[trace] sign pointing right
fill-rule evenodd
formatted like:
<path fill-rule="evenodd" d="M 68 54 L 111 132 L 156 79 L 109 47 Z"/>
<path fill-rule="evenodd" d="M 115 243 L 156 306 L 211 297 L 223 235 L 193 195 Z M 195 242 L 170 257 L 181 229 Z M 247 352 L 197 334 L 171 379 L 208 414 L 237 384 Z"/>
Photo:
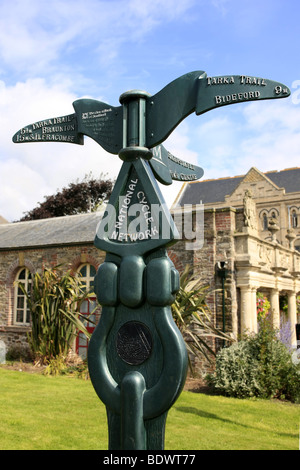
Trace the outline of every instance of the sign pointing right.
<path fill-rule="evenodd" d="M 199 79 L 196 107 L 196 114 L 199 115 L 212 109 L 222 106 L 241 102 L 288 97 L 291 93 L 288 87 L 278 82 L 257 77 L 242 75 L 222 76 L 210 77 L 202 75 Z"/>

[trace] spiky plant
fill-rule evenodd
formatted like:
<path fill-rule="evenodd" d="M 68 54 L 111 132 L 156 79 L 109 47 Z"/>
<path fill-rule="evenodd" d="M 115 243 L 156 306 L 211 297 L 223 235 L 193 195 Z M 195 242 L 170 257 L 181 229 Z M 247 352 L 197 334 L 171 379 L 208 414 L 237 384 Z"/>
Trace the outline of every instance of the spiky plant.
<path fill-rule="evenodd" d="M 30 292 L 26 291 L 22 282 L 18 284 L 26 296 L 31 316 L 31 331 L 28 335 L 28 340 L 36 361 L 42 364 L 46 364 L 50 361 L 61 356 L 66 357 L 70 348 L 77 330 L 83 331 L 88 336 L 90 336 L 81 320 L 81 316 L 79 312 L 79 306 L 81 302 L 87 299 L 89 295 L 83 288 L 80 278 L 69 271 L 63 273 L 60 265 L 53 268 L 44 268 L 40 275 L 37 271 L 32 277 L 32 282 Z"/>

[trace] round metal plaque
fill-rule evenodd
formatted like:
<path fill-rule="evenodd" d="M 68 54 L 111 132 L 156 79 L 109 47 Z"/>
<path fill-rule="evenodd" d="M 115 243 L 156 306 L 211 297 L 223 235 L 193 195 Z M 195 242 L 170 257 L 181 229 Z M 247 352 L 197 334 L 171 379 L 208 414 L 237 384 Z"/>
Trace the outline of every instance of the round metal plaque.
<path fill-rule="evenodd" d="M 117 335 L 116 346 L 118 354 L 122 360 L 131 365 L 137 365 L 141 364 L 150 356 L 152 348 L 152 337 L 149 328 L 142 323 L 133 321 L 131 321 L 124 324 L 119 330 Z"/>

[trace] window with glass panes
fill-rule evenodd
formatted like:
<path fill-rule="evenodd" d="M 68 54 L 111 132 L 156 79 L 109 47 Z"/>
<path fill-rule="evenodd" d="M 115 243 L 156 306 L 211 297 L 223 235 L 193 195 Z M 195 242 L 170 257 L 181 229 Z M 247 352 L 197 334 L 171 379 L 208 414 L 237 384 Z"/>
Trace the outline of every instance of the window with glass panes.
<path fill-rule="evenodd" d="M 85 326 L 90 333 L 94 331 L 96 324 L 99 319 L 99 312 L 95 312 L 96 304 L 96 297 L 92 296 L 87 300 L 81 303 L 80 308 L 80 313 L 83 315 L 88 317 L 84 322 Z M 78 270 L 83 287 L 87 292 L 93 293 L 94 283 L 94 278 L 96 274 L 96 270 L 94 266 L 89 264 L 83 264 Z M 77 337 L 76 344 L 76 352 L 82 359 L 86 359 L 87 357 L 88 340 L 85 335 L 81 332 L 79 332 Z"/>
<path fill-rule="evenodd" d="M 295 210 L 293 210 L 291 214 L 292 222 L 292 228 L 297 228 L 298 226 L 298 216 Z"/>
<path fill-rule="evenodd" d="M 15 290 L 14 305 L 14 323 L 20 325 L 28 325 L 30 322 L 30 312 L 28 306 L 27 298 L 25 294 L 19 284 L 22 284 L 26 292 L 29 292 L 30 290 L 32 280 L 30 271 L 26 268 L 22 268 L 19 272 L 16 278 Z"/>
<path fill-rule="evenodd" d="M 263 230 L 268 230 L 268 218 L 266 213 L 263 213 L 262 220 L 262 226 Z"/>

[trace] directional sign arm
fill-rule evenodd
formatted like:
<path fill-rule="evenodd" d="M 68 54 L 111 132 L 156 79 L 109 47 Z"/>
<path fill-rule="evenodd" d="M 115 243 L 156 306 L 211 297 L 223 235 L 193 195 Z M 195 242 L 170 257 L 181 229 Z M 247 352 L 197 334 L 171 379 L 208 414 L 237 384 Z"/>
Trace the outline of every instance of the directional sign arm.
<path fill-rule="evenodd" d="M 168 151 L 168 162 L 171 176 L 173 180 L 180 181 L 195 181 L 199 179 L 203 176 L 204 170 L 200 167 L 195 165 L 184 161 L 174 156 Z"/>
<path fill-rule="evenodd" d="M 157 180 L 164 185 L 168 185 L 172 184 L 172 179 L 168 162 L 168 153 L 166 149 L 161 145 L 151 149 L 153 156 L 149 162 L 153 172 Z"/>
<path fill-rule="evenodd" d="M 172 180 L 181 181 L 195 181 L 199 179 L 203 176 L 204 172 L 202 168 L 184 161 L 176 157 L 166 150 L 163 144 L 151 149 L 153 156 L 149 162 L 153 172 L 158 181 L 163 184 L 167 185 L 172 184 Z"/>
<path fill-rule="evenodd" d="M 62 142 L 83 145 L 83 135 L 78 132 L 77 118 L 75 114 L 71 114 L 65 116 L 52 118 L 39 121 L 21 128 L 13 137 L 13 143 L 52 142 Z"/>
<path fill-rule="evenodd" d="M 89 99 L 81 99 L 72 103 L 76 113 L 65 116 L 45 119 L 26 126 L 18 131 L 13 137 L 13 143 L 36 142 L 63 142 L 83 145 L 84 142 L 83 135 L 91 137 L 107 151 L 116 155 L 123 148 L 123 117 L 122 106 L 114 107 L 100 101 Z"/>
<path fill-rule="evenodd" d="M 199 115 L 218 107 L 243 102 L 287 97 L 291 94 L 289 88 L 283 84 L 278 82 L 251 76 L 237 75 L 231 76 L 205 77 L 198 80 L 198 88 L 196 104 L 196 114 Z"/>
<path fill-rule="evenodd" d="M 92 138 L 107 151 L 113 154 L 117 154 L 123 148 L 123 113 L 122 106 L 116 107 L 111 106 L 108 104 L 92 99 L 79 99 L 73 103 L 78 122 L 78 130 L 79 132 Z"/>
<path fill-rule="evenodd" d="M 194 111 L 199 115 L 218 107 L 235 103 L 287 97 L 291 94 L 288 87 L 281 83 L 261 78 L 242 75 L 211 77 L 207 77 L 206 73 L 202 71 L 195 71 L 182 76 L 172 82 L 155 95 L 147 98 L 147 124 L 146 147 L 152 148 L 163 142 L 181 121 Z"/>
<path fill-rule="evenodd" d="M 206 76 L 205 72 L 201 71 L 195 71 L 184 75 L 176 79 L 165 87 L 155 95 L 148 98 L 147 101 L 146 120 L 147 124 L 146 139 L 146 147 L 153 148 L 165 140 L 179 123 L 190 114 L 195 111 L 197 96 L 198 84 L 197 79 L 204 74 Z"/>

